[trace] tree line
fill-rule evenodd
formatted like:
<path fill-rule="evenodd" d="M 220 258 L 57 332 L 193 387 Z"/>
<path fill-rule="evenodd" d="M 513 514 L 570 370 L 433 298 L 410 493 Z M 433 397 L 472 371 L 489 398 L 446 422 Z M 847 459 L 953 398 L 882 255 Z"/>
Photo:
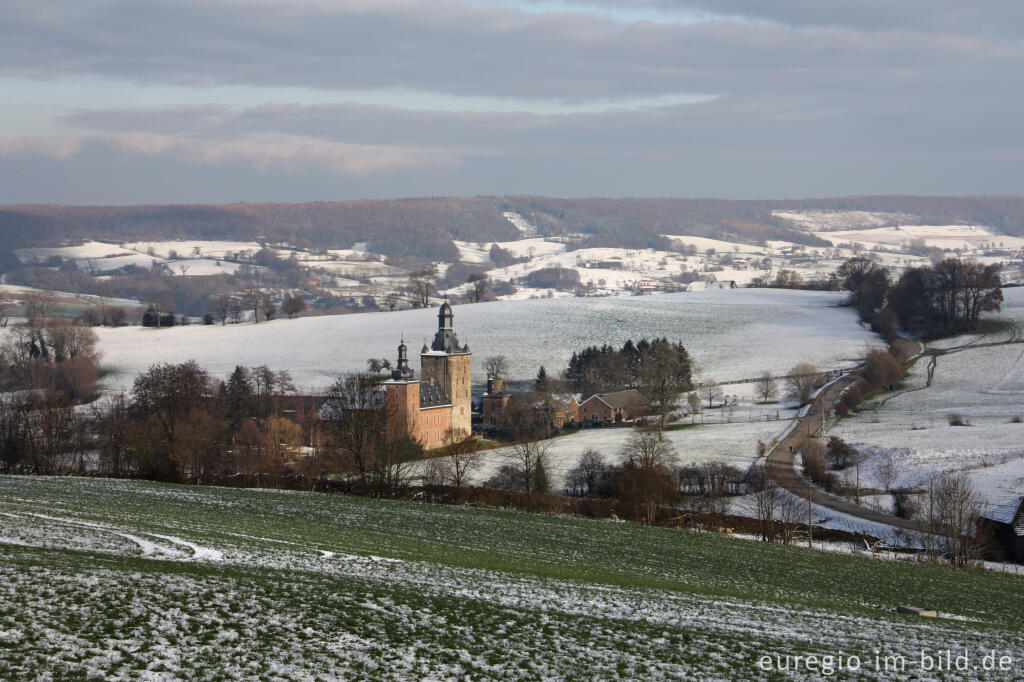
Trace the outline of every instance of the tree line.
<path fill-rule="evenodd" d="M 998 264 L 984 265 L 975 261 L 956 258 L 945 259 L 931 266 L 908 268 L 894 282 L 885 266 L 867 258 L 855 257 L 843 263 L 835 272 L 844 289 L 850 292 L 849 302 L 856 308 L 860 317 L 888 340 L 895 338 L 897 330 L 902 328 L 933 337 L 955 334 L 977 329 L 981 312 L 999 311 L 1003 298 Z"/>

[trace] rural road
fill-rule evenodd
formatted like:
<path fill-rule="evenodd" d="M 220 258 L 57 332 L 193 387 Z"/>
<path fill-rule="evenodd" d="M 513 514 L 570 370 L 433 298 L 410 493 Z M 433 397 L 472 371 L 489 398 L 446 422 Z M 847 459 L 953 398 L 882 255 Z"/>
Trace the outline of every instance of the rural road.
<path fill-rule="evenodd" d="M 841 392 L 858 380 L 860 374 L 855 370 L 825 387 L 813 402 L 804 416 L 797 419 L 795 425 L 788 433 L 768 454 L 765 465 L 768 475 L 781 487 L 802 499 L 806 499 L 808 494 L 808 481 L 798 474 L 794 467 L 795 457 L 805 442 L 821 428 L 823 417 L 834 405 Z M 865 520 L 913 531 L 923 531 L 922 527 L 916 522 L 865 508 L 813 488 L 811 495 L 813 504 Z M 898 338 L 893 350 L 905 361 L 922 351 L 922 347 L 916 342 Z"/>

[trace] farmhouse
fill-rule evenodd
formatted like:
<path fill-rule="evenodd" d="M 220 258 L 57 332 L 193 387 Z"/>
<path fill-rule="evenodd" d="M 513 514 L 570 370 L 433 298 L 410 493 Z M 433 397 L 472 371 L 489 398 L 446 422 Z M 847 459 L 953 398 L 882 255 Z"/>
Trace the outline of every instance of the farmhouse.
<path fill-rule="evenodd" d="M 453 314 L 451 305 L 445 300 L 438 313 L 438 328 L 430 348 L 424 343 L 421 353 L 421 379 L 417 379 L 409 364 L 404 338 L 398 347 L 398 361 L 390 380 L 385 382 L 386 430 L 388 441 L 410 436 L 428 450 L 443 445 L 450 432 L 470 434 L 471 428 L 471 388 L 470 383 L 471 355 L 469 346 L 460 344 L 453 328 Z"/>
<path fill-rule="evenodd" d="M 1018 496 L 985 514 L 979 520 L 979 531 L 990 534 L 997 551 L 1002 557 L 1012 559 L 1019 562 L 1024 561 L 1024 496 Z"/>
<path fill-rule="evenodd" d="M 583 422 L 592 421 L 619 422 L 645 414 L 648 408 L 647 402 L 636 388 L 610 393 L 596 394 L 582 402 L 578 408 L 578 421 Z"/>

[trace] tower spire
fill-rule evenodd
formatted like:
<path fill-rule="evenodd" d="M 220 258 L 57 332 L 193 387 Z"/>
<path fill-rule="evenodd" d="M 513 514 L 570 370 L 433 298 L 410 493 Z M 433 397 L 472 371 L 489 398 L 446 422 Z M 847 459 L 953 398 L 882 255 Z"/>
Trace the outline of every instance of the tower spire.
<path fill-rule="evenodd" d="M 415 376 L 414 371 L 409 367 L 407 353 L 407 348 L 404 342 L 404 333 L 403 331 L 401 343 L 398 347 L 398 358 L 396 367 L 392 372 L 392 378 L 396 380 L 412 380 Z"/>

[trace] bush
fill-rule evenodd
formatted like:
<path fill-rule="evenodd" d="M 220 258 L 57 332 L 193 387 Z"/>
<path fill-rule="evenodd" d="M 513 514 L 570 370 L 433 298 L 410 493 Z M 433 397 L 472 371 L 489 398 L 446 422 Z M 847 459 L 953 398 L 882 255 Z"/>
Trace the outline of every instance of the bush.
<path fill-rule="evenodd" d="M 804 464 L 804 472 L 812 481 L 820 486 L 827 492 L 835 492 L 839 487 L 839 481 L 835 474 L 828 471 L 825 449 L 817 441 L 809 440 L 801 448 Z"/>
<path fill-rule="evenodd" d="M 958 413 L 950 413 L 947 417 L 948 424 L 951 426 L 970 426 L 969 421 L 962 415 Z"/>
<path fill-rule="evenodd" d="M 863 377 L 872 388 L 880 388 L 894 383 L 903 377 L 904 371 L 898 360 L 887 351 L 882 349 L 873 349 L 867 353 Z"/>
<path fill-rule="evenodd" d="M 862 393 L 859 382 L 857 382 L 850 386 L 843 394 L 839 404 L 841 406 L 846 410 L 844 416 L 856 407 L 862 400 Z"/>
<path fill-rule="evenodd" d="M 1010 423 L 1022 423 L 1022 421 L 1024 421 L 1020 415 L 1017 415 L 1012 418 L 1011 417 Z"/>
<path fill-rule="evenodd" d="M 847 468 L 857 462 L 859 458 L 859 453 L 856 448 L 852 447 L 842 439 L 836 436 L 831 436 L 828 441 L 827 450 L 830 465 L 832 469 L 841 470 Z"/>

